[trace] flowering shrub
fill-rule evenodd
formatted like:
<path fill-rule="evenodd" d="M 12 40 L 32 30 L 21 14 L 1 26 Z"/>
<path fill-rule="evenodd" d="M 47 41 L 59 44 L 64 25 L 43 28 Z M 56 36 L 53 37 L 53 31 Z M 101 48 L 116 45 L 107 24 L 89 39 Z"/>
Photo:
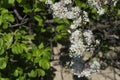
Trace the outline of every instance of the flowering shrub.
<path fill-rule="evenodd" d="M 50 8 L 53 12 L 53 18 L 65 19 L 69 19 L 73 20 L 73 21 L 70 26 L 70 29 L 68 31 L 71 35 L 69 39 L 71 44 L 69 50 L 70 54 L 69 54 L 72 59 L 71 65 L 72 71 L 73 73 L 79 77 L 87 76 L 85 77 L 87 77 L 92 73 L 99 71 L 100 67 L 100 65 L 98 61 L 98 59 L 92 60 L 92 62 L 90 62 L 90 61 L 86 63 L 87 60 L 94 54 L 95 48 L 96 46 L 100 45 L 100 42 L 97 41 L 100 41 L 96 39 L 95 40 L 94 35 L 91 29 L 88 29 L 83 26 L 90 22 L 89 15 L 91 13 L 97 13 L 99 19 L 101 17 L 99 16 L 106 14 L 108 9 L 108 7 L 106 6 L 113 7 L 113 9 L 116 5 L 118 0 L 107 0 L 104 2 L 105 1 L 95 0 L 87 0 L 83 2 L 78 0 L 73 0 L 75 1 L 69 0 L 61 0 L 57 2 L 54 3 L 50 0 L 46 0 L 46 4 L 49 4 L 50 6 Z M 86 10 L 90 8 L 91 8 L 92 7 L 91 11 Z M 86 57 L 87 55 L 87 59 Z M 109 5 L 110 4 L 112 5 Z"/>
<path fill-rule="evenodd" d="M 120 31 L 119 27 L 120 15 L 120 1 L 118 0 L 62 0 L 31 0 L 33 1 L 27 0 L 1 0 L 0 3 L 0 80 L 26 80 L 46 79 L 46 77 L 53 77 L 53 76 L 50 71 L 51 67 L 50 68 L 51 52 L 51 48 L 52 43 L 59 41 L 66 41 L 70 42 L 69 51 L 69 55 L 71 59 L 71 65 L 70 63 L 71 70 L 74 74 L 80 77 L 86 76 L 87 77 L 93 73 L 99 71 L 101 66 L 100 61 L 101 63 L 101 59 L 106 59 L 110 61 L 112 59 L 110 59 L 105 56 L 107 54 L 101 54 L 99 55 L 100 50 L 104 53 L 108 53 L 110 49 L 114 51 L 114 53 L 116 49 L 111 48 L 111 46 L 117 47 L 120 46 L 120 44 L 115 42 L 120 41 L 119 37 L 120 37 L 119 31 Z"/>

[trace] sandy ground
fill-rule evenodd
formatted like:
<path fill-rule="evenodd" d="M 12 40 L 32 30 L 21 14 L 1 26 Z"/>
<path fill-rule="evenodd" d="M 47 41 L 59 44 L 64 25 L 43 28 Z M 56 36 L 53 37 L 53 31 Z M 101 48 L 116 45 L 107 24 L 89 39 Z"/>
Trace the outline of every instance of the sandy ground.
<path fill-rule="evenodd" d="M 59 43 L 57 46 L 53 48 L 54 56 L 54 61 L 51 62 L 51 66 L 57 71 L 53 72 L 55 73 L 55 77 L 54 80 L 76 80 L 74 79 L 73 78 L 73 74 L 68 71 L 65 70 L 60 64 L 59 58 L 60 50 L 62 47 L 61 43 L 60 45 Z M 100 72 L 92 74 L 90 77 L 90 80 L 120 80 L 120 70 L 108 67 L 107 69 L 103 70 L 100 71 Z M 79 80 L 81 80 L 80 78 Z"/>

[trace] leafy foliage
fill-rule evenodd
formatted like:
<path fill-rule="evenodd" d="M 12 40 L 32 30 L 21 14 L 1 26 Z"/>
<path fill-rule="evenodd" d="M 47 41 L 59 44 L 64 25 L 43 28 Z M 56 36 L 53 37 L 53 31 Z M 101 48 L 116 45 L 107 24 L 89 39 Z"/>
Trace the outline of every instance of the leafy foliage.
<path fill-rule="evenodd" d="M 49 44 L 49 40 L 50 38 L 49 36 L 47 37 L 43 36 L 49 32 L 49 30 L 47 26 L 46 27 L 43 21 L 46 20 L 46 16 L 49 14 L 46 14 L 45 7 L 41 6 L 46 4 L 43 3 L 43 2 L 35 0 L 29 2 L 29 0 L 1 0 L 0 3 L 0 80 L 25 80 L 25 79 L 29 80 L 37 78 L 41 79 L 42 77 L 46 75 L 46 70 L 47 72 L 50 68 L 50 63 L 51 55 L 50 53 L 51 49 L 48 44 Z M 40 11 L 43 12 L 43 17 L 41 14 L 40 16 Z"/>
<path fill-rule="evenodd" d="M 45 76 L 52 76 L 52 74 L 46 73 L 50 70 L 51 66 L 50 64 L 51 56 L 50 52 L 51 52 L 50 42 L 52 41 L 52 42 L 68 40 L 68 33 L 67 31 L 72 22 L 71 20 L 63 19 L 53 18 L 49 9 L 49 5 L 45 4 L 45 0 L 0 0 L 0 80 L 31 80 L 40 79 L 40 80 Z M 92 25 L 93 27 L 93 32 L 96 33 L 100 33 L 100 35 L 96 34 L 95 38 L 99 38 L 104 42 L 105 42 L 101 48 L 105 54 L 109 51 L 109 47 L 111 43 L 108 43 L 110 40 L 106 38 L 104 31 L 108 32 L 107 31 L 107 29 L 102 30 L 100 30 L 104 28 L 100 27 L 97 27 L 95 23 L 100 21 L 100 23 L 105 24 L 110 21 L 117 21 L 119 20 L 120 12 L 120 1 L 118 2 L 116 7 L 107 6 L 111 8 L 106 8 L 106 15 L 100 16 L 96 14 L 97 10 L 94 8 L 87 5 L 86 0 L 75 0 L 75 5 L 80 7 L 86 11 L 87 11 L 90 18 L 90 24 L 86 24 L 90 26 Z M 117 33 L 114 34 L 119 35 L 118 33 L 119 29 L 116 29 Z M 102 22 L 102 21 L 105 17 L 106 22 Z M 112 28 L 108 27 L 109 31 L 110 30 Z M 53 0 L 53 2 L 57 1 L 58 0 Z M 112 15 L 112 18 L 108 17 Z M 111 32 L 112 33 L 107 33 L 109 34 L 113 33 Z M 105 39 L 106 40 L 103 40 L 101 39 Z M 115 27 L 117 26 L 116 24 Z"/>

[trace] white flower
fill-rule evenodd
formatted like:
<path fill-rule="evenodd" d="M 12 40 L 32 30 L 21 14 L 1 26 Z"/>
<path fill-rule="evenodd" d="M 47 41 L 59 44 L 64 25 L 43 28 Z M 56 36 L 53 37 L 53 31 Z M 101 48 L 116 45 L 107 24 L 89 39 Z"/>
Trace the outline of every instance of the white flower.
<path fill-rule="evenodd" d="M 51 5 L 51 9 L 54 11 L 58 10 L 60 6 L 60 4 L 61 3 L 57 2 Z"/>
<path fill-rule="evenodd" d="M 73 2 L 70 0 L 64 0 L 64 3 L 67 4 L 71 4 Z"/>
<path fill-rule="evenodd" d="M 94 61 L 90 67 L 92 72 L 96 72 L 99 71 L 100 67 L 100 66 L 99 62 L 95 61 Z"/>
<path fill-rule="evenodd" d="M 85 76 L 85 77 L 89 77 L 91 74 L 92 73 L 88 70 L 84 70 L 81 74 Z"/>
<path fill-rule="evenodd" d="M 53 4 L 52 0 L 46 0 L 45 3 L 46 4 Z"/>
<path fill-rule="evenodd" d="M 71 10 L 74 14 L 75 17 L 73 18 L 78 18 L 80 15 L 80 8 L 78 7 L 72 7 Z"/>
<path fill-rule="evenodd" d="M 100 15 L 103 15 L 105 11 L 104 10 L 103 8 L 99 9 L 98 9 L 97 13 Z"/>
<path fill-rule="evenodd" d="M 85 22 L 89 22 L 88 13 L 85 11 L 83 11 L 84 16 L 83 14 L 84 23 Z"/>
<path fill-rule="evenodd" d="M 84 38 L 85 36 L 85 42 L 88 44 L 86 45 L 91 45 L 93 41 L 94 37 L 92 31 L 90 30 L 86 30 L 83 32 Z"/>
<path fill-rule="evenodd" d="M 96 12 L 100 15 L 104 14 L 104 10 L 101 5 L 101 2 L 98 0 L 88 0 L 88 4 L 94 7 L 99 11 Z"/>
<path fill-rule="evenodd" d="M 98 0 L 88 0 L 88 4 L 92 6 L 98 5 Z"/>
<path fill-rule="evenodd" d="M 65 15 L 67 19 L 71 19 L 75 18 L 75 16 L 73 12 L 72 11 L 68 11 L 68 13 L 67 11 Z"/>
<path fill-rule="evenodd" d="M 72 31 L 68 30 L 67 29 L 68 33 L 72 33 L 70 32 Z"/>
<path fill-rule="evenodd" d="M 113 5 L 114 4 L 115 7 L 116 5 L 118 1 L 119 0 L 112 0 L 114 1 Z"/>
<path fill-rule="evenodd" d="M 81 39 L 82 41 L 82 36 L 81 31 L 77 30 L 73 32 L 72 33 L 70 38 L 70 42 L 73 44 L 76 44 L 82 42 Z"/>
<path fill-rule="evenodd" d="M 115 7 L 116 5 L 118 1 L 119 0 L 110 0 L 112 1 L 107 0 L 103 3 L 105 4 L 109 4 L 110 1 Z"/>
<path fill-rule="evenodd" d="M 73 7 L 71 8 L 73 12 L 80 12 L 80 8 L 78 7 Z"/>
<path fill-rule="evenodd" d="M 75 28 L 79 27 L 74 24 L 73 24 L 69 27 L 72 29 L 77 29 Z"/>
<path fill-rule="evenodd" d="M 82 20 L 81 16 L 79 17 L 75 20 L 74 19 L 73 24 L 77 26 L 81 26 Z"/>

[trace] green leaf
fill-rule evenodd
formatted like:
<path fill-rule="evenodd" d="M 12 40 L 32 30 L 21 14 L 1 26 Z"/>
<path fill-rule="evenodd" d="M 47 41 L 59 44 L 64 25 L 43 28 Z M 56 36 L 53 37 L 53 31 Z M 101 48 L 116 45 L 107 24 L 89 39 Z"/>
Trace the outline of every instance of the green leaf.
<path fill-rule="evenodd" d="M 40 55 L 40 51 L 38 49 L 34 49 L 33 52 L 33 56 L 35 57 L 39 57 Z"/>
<path fill-rule="evenodd" d="M 35 8 L 34 12 L 38 12 L 42 10 L 39 8 Z"/>
<path fill-rule="evenodd" d="M 49 52 L 45 52 L 47 53 L 43 54 L 43 58 L 47 59 L 45 60 L 50 60 L 51 56 Z"/>
<path fill-rule="evenodd" d="M 24 49 L 22 46 L 22 44 L 17 44 L 13 46 L 12 47 L 12 52 L 15 54 L 19 54 L 23 53 Z"/>
<path fill-rule="evenodd" d="M 4 47 L 1 47 L 0 51 L 0 55 L 1 55 L 5 52 Z"/>
<path fill-rule="evenodd" d="M 27 53 L 26 58 L 27 56 L 27 60 L 32 60 L 32 56 L 31 53 Z"/>
<path fill-rule="evenodd" d="M 24 8 L 23 12 L 25 13 L 29 13 L 32 12 L 32 5 L 26 3 L 23 7 Z"/>
<path fill-rule="evenodd" d="M 8 50 L 11 46 L 13 41 L 13 33 L 7 33 L 9 34 L 5 34 L 4 39 L 4 40 L 6 43 L 5 44 Z"/>
<path fill-rule="evenodd" d="M 40 53 L 41 51 L 40 57 L 47 60 L 50 60 L 51 56 L 49 51 L 51 50 L 49 48 L 45 48 L 45 50 L 41 50 Z"/>
<path fill-rule="evenodd" d="M 2 25 L 3 21 L 3 19 L 1 15 L 0 17 L 0 27 Z"/>
<path fill-rule="evenodd" d="M 60 25 L 56 27 L 56 30 L 59 32 L 65 29 L 64 25 Z"/>
<path fill-rule="evenodd" d="M 21 3 L 23 1 L 21 0 L 17 0 L 18 3 Z"/>
<path fill-rule="evenodd" d="M 8 21 L 13 23 L 15 20 L 13 15 L 11 14 L 10 13 L 8 17 L 6 17 Z"/>
<path fill-rule="evenodd" d="M 39 77 L 41 76 L 45 76 L 45 71 L 41 69 L 36 69 L 37 72 Z"/>
<path fill-rule="evenodd" d="M 3 43 L 3 39 L 0 39 L 0 55 L 1 55 L 5 52 Z"/>
<path fill-rule="evenodd" d="M 40 58 L 36 56 L 36 58 L 34 58 L 34 63 L 37 63 L 38 64 L 40 60 Z"/>
<path fill-rule="evenodd" d="M 1 13 L 2 15 L 8 13 L 9 11 L 7 9 L 3 8 L 2 9 Z"/>
<path fill-rule="evenodd" d="M 0 50 L 3 46 L 3 39 L 0 39 Z"/>
<path fill-rule="evenodd" d="M 16 48 L 18 53 L 23 53 L 23 49 L 24 50 L 22 46 L 20 45 L 22 44 L 18 44 L 16 47 L 18 48 Z"/>
<path fill-rule="evenodd" d="M 42 28 L 41 27 L 41 31 L 42 33 L 46 32 L 46 29 Z"/>
<path fill-rule="evenodd" d="M 7 29 L 9 25 L 8 22 L 4 22 L 3 25 L 3 29 Z"/>
<path fill-rule="evenodd" d="M 33 70 L 29 73 L 28 72 L 28 76 L 34 78 L 37 76 L 37 71 Z"/>
<path fill-rule="evenodd" d="M 32 39 L 33 40 L 34 39 L 34 35 L 27 35 L 22 37 L 25 39 Z"/>
<path fill-rule="evenodd" d="M 75 0 L 76 5 L 78 6 L 82 6 L 82 2 L 79 0 Z"/>
<path fill-rule="evenodd" d="M 35 17 L 34 15 L 34 19 L 37 21 L 38 21 L 38 25 L 41 26 L 43 26 L 43 22 L 42 18 L 38 15 L 37 15 Z"/>
<path fill-rule="evenodd" d="M 44 48 L 44 46 L 43 42 L 37 47 L 40 49 Z"/>
<path fill-rule="evenodd" d="M 97 13 L 97 9 L 96 8 L 92 8 L 92 13 Z"/>
<path fill-rule="evenodd" d="M 18 76 L 23 74 L 23 70 L 22 69 L 18 67 L 14 72 L 13 74 L 15 77 L 19 77 Z"/>
<path fill-rule="evenodd" d="M 14 4 L 15 0 L 8 0 L 9 5 L 10 4 Z"/>
<path fill-rule="evenodd" d="M 57 23 L 60 24 L 64 24 L 65 22 L 64 23 L 63 19 L 56 18 L 52 19 Z"/>
<path fill-rule="evenodd" d="M 9 22 L 14 22 L 15 20 L 13 15 L 11 14 L 4 14 L 3 16 L 4 20 L 8 21 Z"/>
<path fill-rule="evenodd" d="M 16 39 L 14 40 L 17 40 L 21 38 L 21 36 L 22 38 L 21 33 L 16 33 L 14 38 Z"/>
<path fill-rule="evenodd" d="M 14 72 L 14 76 L 17 77 L 18 77 L 19 73 L 20 72 L 16 69 Z"/>
<path fill-rule="evenodd" d="M 0 78 L 0 80 L 9 80 L 11 79 L 5 78 Z"/>
<path fill-rule="evenodd" d="M 70 24 L 70 23 L 67 19 L 63 19 L 63 22 L 66 24 Z"/>
<path fill-rule="evenodd" d="M 50 68 L 50 64 L 48 60 L 44 59 L 41 59 L 39 63 L 39 66 L 46 70 Z"/>
<path fill-rule="evenodd" d="M 7 64 L 5 58 L 0 58 L 0 69 L 2 69 L 6 68 Z"/>
<path fill-rule="evenodd" d="M 57 34 L 55 37 L 55 39 L 59 40 L 62 39 L 62 35 L 61 34 Z"/>
<path fill-rule="evenodd" d="M 118 15 L 120 15 L 120 8 L 118 11 Z"/>
<path fill-rule="evenodd" d="M 45 2 L 47 0 L 40 0 L 41 2 Z"/>
<path fill-rule="evenodd" d="M 12 53 L 17 54 L 16 47 L 17 46 L 12 46 Z"/>
<path fill-rule="evenodd" d="M 15 80 L 26 80 L 24 76 L 20 76 L 21 77 L 17 77 L 19 78 Z"/>

